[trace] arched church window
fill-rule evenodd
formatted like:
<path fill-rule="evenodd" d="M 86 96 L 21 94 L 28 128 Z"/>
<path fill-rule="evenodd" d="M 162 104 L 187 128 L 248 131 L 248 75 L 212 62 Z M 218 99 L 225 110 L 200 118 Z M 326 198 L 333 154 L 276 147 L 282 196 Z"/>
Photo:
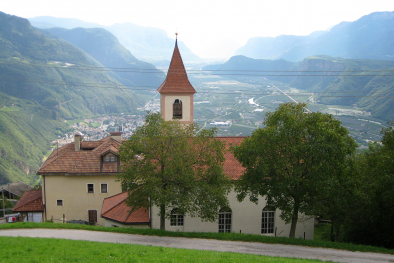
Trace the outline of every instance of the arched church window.
<path fill-rule="evenodd" d="M 183 226 L 184 219 L 184 215 L 182 213 L 178 212 L 180 211 L 176 208 L 171 211 L 170 225 L 173 226 Z"/>
<path fill-rule="evenodd" d="M 176 99 L 173 104 L 173 119 L 182 119 L 182 101 L 178 99 Z"/>
<path fill-rule="evenodd" d="M 264 234 L 270 234 L 274 233 L 274 226 L 275 212 L 271 210 L 267 207 L 265 207 L 262 211 L 262 218 L 261 233 Z"/>
<path fill-rule="evenodd" d="M 232 210 L 229 208 L 221 208 L 219 212 L 219 233 L 229 233 L 231 232 L 232 218 Z"/>

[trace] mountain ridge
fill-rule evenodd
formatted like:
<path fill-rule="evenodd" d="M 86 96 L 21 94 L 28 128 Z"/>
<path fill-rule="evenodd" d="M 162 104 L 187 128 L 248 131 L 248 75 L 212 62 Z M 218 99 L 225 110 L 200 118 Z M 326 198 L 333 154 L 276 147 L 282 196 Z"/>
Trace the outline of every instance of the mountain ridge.
<path fill-rule="evenodd" d="M 140 26 L 128 22 L 124 23 L 119 23 L 108 26 L 83 21 L 78 19 L 66 18 L 57 18 L 45 16 L 43 17 L 28 18 L 34 27 L 42 28 L 61 27 L 67 29 L 72 29 L 77 27 L 96 28 L 103 28 L 107 30 L 117 37 L 118 41 L 131 52 L 132 55 L 144 61 L 151 62 L 156 62 L 164 60 L 170 60 L 171 58 L 174 46 L 174 40 L 168 37 L 166 32 L 164 30 L 157 28 Z M 197 61 L 201 59 L 191 51 L 182 41 L 178 41 L 178 45 L 182 50 L 182 56 L 185 61 Z"/>
<path fill-rule="evenodd" d="M 265 37 L 256 37 L 249 40 L 246 45 L 236 51 L 234 55 L 243 55 L 257 59 L 284 59 L 288 61 L 296 62 L 310 56 L 319 55 L 327 55 L 335 57 L 340 57 L 352 59 L 372 59 L 389 60 L 394 59 L 394 11 L 392 12 L 377 12 L 366 15 L 353 22 L 342 22 L 335 26 L 326 32 L 321 34 L 314 32 L 307 36 L 293 36 L 284 35 L 273 38 Z"/>

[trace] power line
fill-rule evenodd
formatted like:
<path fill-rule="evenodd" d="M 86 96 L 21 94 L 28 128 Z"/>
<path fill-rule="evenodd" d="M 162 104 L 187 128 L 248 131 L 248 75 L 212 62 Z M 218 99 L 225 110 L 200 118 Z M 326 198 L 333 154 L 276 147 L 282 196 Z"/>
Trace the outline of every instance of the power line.
<path fill-rule="evenodd" d="M 45 67 L 62 69 L 103 71 L 126 72 L 151 73 L 162 73 L 162 71 L 168 71 L 168 69 L 136 68 L 126 68 L 110 67 L 92 66 L 88 66 L 73 64 L 62 66 L 57 64 L 53 65 L 45 64 L 30 64 L 11 62 L 3 62 L 0 64 L 10 64 L 27 66 L 34 67 Z M 274 73 L 323 73 L 362 73 L 371 72 L 375 73 L 394 72 L 394 70 L 383 69 L 373 70 L 231 70 L 227 69 L 209 70 L 203 70 L 191 69 L 186 71 L 190 74 L 201 74 L 206 72 L 208 76 L 209 75 L 213 75 L 208 72 L 251 72 Z M 252 75 L 250 74 L 226 74 L 212 74 L 215 75 Z M 336 75 L 301 75 L 304 76 L 338 76 Z M 298 75 L 278 75 L 281 76 L 300 76 Z M 355 75 L 358 76 L 372 76 L 370 75 Z M 176 72 L 176 69 L 172 69 L 171 72 Z M 263 75 L 266 76 L 279 76 L 277 75 Z M 342 76 L 350 76 L 348 75 L 339 75 Z M 394 76 L 392 75 L 384 75 L 387 76 Z"/>
<path fill-rule="evenodd" d="M 137 90 L 150 91 L 154 91 L 154 89 L 146 89 L 149 87 L 154 88 L 158 88 L 155 86 L 147 86 L 129 85 L 107 84 L 85 83 L 72 82 L 68 83 L 64 82 L 51 82 L 20 78 L 12 78 L 8 77 L 0 76 L 0 79 L 5 79 L 36 83 L 56 85 L 63 85 L 77 87 L 91 87 L 95 88 L 118 89 L 128 90 L 132 91 Z M 233 90 L 226 90 L 223 92 L 217 92 L 213 90 L 207 91 L 203 89 L 197 93 L 209 93 L 213 95 L 218 94 L 231 94 L 260 95 L 258 96 L 265 95 L 283 96 L 280 94 L 276 94 L 276 92 L 262 91 L 258 92 L 255 90 L 239 90 L 241 89 Z M 286 93 L 295 96 L 311 96 L 321 94 L 358 94 L 371 93 L 369 92 L 345 92 L 335 91 L 333 92 L 315 92 L 293 93 Z M 320 97 L 382 97 L 382 98 L 389 97 L 393 97 L 391 96 L 367 95 L 361 95 L 343 96 L 335 95 L 329 96 L 325 95 Z M 380 93 L 384 93 L 386 94 L 394 92 L 376 92 L 373 94 Z M 126 87 L 136 87 L 134 88 L 128 88 Z M 233 91 L 231 92 L 225 92 L 227 91 Z"/>

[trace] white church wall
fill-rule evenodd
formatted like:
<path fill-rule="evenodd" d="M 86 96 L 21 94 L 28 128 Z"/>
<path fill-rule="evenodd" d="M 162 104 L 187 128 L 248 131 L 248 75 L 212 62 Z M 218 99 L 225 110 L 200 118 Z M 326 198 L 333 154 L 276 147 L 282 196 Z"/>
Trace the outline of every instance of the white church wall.
<path fill-rule="evenodd" d="M 251 203 L 248 198 L 241 202 L 237 201 L 235 192 L 231 191 L 228 197 L 231 210 L 232 210 L 232 217 L 231 232 L 249 234 L 261 234 L 262 215 L 262 211 L 266 205 L 266 200 L 260 196 L 258 204 Z M 218 219 L 214 222 L 204 222 L 199 218 L 194 218 L 189 216 L 185 216 L 183 226 L 170 226 L 170 219 L 166 219 L 166 230 L 169 231 L 196 232 L 219 232 Z M 296 231 L 296 238 L 304 238 L 304 232 L 306 239 L 313 239 L 314 229 L 314 217 L 307 217 L 299 213 L 299 220 Z M 275 210 L 275 217 L 274 228 L 276 231 L 276 235 L 282 237 L 288 237 L 290 230 L 290 224 L 286 224 L 279 216 L 280 214 L 280 210 Z M 153 228 L 160 229 L 160 218 L 158 215 L 159 209 L 156 207 L 152 207 L 152 216 L 151 220 Z M 275 232 L 272 234 L 265 234 L 271 236 L 275 236 Z"/>
<path fill-rule="evenodd" d="M 174 93 L 175 94 L 171 93 L 172 94 L 161 94 L 161 107 L 162 117 L 166 120 L 172 120 L 173 118 L 173 104 L 176 99 L 178 99 L 182 101 L 182 119 L 178 119 L 182 122 L 193 122 L 193 94 L 189 94 L 179 93 L 180 94 Z"/>

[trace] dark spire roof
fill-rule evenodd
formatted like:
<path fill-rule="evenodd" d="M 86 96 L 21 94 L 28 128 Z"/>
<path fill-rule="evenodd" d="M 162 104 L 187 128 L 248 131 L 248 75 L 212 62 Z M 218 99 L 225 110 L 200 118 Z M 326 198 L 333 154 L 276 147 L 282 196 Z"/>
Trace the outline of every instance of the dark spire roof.
<path fill-rule="evenodd" d="M 177 40 L 175 41 L 175 47 L 166 79 L 158 89 L 159 93 L 197 93 L 193 87 L 190 83 L 188 79 L 186 71 L 177 45 Z"/>

